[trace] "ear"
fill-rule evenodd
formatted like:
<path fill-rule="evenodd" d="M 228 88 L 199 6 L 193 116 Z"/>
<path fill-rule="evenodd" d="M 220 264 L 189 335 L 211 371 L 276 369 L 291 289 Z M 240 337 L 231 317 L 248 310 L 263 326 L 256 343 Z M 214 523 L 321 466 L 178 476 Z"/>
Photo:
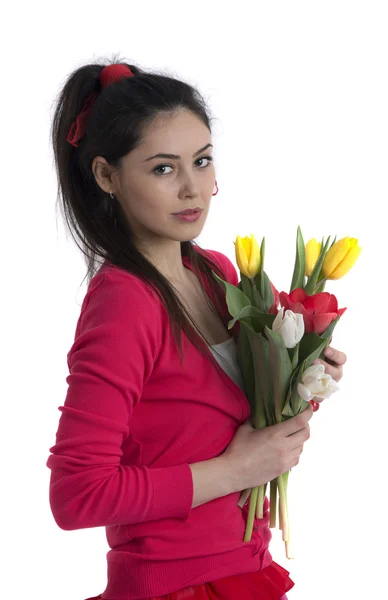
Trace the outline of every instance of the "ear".
<path fill-rule="evenodd" d="M 92 162 L 92 171 L 95 178 L 97 184 L 103 191 L 107 193 L 111 192 L 115 192 L 114 186 L 114 182 L 112 176 L 113 172 L 117 169 L 111 165 L 107 161 L 104 157 L 100 156 L 96 156 Z"/>

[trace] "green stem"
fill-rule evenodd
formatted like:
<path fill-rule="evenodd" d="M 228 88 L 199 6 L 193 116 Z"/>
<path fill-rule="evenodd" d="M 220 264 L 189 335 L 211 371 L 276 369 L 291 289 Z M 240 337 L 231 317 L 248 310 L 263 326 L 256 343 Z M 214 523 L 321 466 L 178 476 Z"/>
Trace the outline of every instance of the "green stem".
<path fill-rule="evenodd" d="M 279 493 L 279 516 L 280 528 L 282 529 L 283 533 L 282 537 L 283 541 L 288 542 L 289 540 L 288 524 L 287 505 L 287 495 L 284 483 L 284 473 L 277 478 Z"/>
<path fill-rule="evenodd" d="M 256 487 L 251 490 L 249 507 L 248 514 L 247 522 L 245 531 L 244 540 L 245 542 L 249 542 L 251 539 L 252 533 L 255 514 L 258 494 L 258 487 Z"/>
<path fill-rule="evenodd" d="M 270 482 L 270 528 L 276 528 L 277 518 L 277 480 L 275 479 Z"/>
<path fill-rule="evenodd" d="M 285 542 L 286 553 L 286 557 L 289 559 L 293 558 L 291 554 L 290 545 L 290 538 L 291 540 L 290 531 L 289 515 L 288 506 L 288 496 L 287 492 L 288 486 L 288 480 L 289 472 L 291 471 L 286 471 L 283 475 L 285 491 L 286 509 L 286 518 L 287 524 L 288 538 Z"/>
<path fill-rule="evenodd" d="M 258 497 L 256 511 L 256 517 L 260 519 L 263 518 L 264 496 L 265 498 L 265 486 L 264 484 L 258 487 Z"/>
<path fill-rule="evenodd" d="M 327 280 L 326 278 L 322 278 L 322 279 L 318 281 L 316 286 L 314 289 L 313 294 L 315 294 L 323 292 L 325 287 Z"/>

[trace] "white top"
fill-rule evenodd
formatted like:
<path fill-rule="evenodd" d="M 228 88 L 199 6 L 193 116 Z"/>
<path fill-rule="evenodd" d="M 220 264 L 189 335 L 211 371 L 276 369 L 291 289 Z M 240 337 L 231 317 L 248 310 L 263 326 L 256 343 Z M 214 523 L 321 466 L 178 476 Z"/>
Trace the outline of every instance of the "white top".
<path fill-rule="evenodd" d="M 210 349 L 212 351 L 213 355 L 219 364 L 231 379 L 244 391 L 244 384 L 240 368 L 237 359 L 237 347 L 234 338 L 230 338 L 224 342 L 211 346 Z M 218 354 L 213 351 L 213 348 L 217 350 Z"/>

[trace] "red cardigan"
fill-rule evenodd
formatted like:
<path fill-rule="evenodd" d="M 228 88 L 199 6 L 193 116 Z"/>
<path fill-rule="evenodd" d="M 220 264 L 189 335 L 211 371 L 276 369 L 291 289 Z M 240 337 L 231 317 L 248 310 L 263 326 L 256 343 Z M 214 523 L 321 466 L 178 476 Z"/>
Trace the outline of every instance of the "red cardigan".
<path fill-rule="evenodd" d="M 274 564 L 268 546 L 271 537 L 267 497 L 264 518 L 256 521 L 251 542 L 243 542 L 247 511 L 238 507 L 239 491 L 192 508 L 193 482 L 189 464 L 219 456 L 226 449 L 237 429 L 250 415 L 249 403 L 244 393 L 214 360 L 214 367 L 184 335 L 186 355 L 182 369 L 174 343 L 167 313 L 158 295 L 136 276 L 105 262 L 90 282 L 81 309 L 72 346 L 67 356 L 69 370 L 67 395 L 61 410 L 55 445 L 51 446 L 47 466 L 51 470 L 49 493 L 50 505 L 55 522 L 61 529 L 70 530 L 104 526 L 110 550 L 107 554 L 108 583 L 102 597 L 107 600 L 135 600 L 165 594 L 182 588 L 233 575 L 266 569 L 267 580 Z M 218 251 L 207 251 L 219 264 L 229 282 L 238 284 L 237 272 L 229 259 Z M 294 584 L 285 575 L 283 588 L 277 587 L 278 598 Z M 183 262 L 187 269 L 192 267 L 185 256 Z"/>

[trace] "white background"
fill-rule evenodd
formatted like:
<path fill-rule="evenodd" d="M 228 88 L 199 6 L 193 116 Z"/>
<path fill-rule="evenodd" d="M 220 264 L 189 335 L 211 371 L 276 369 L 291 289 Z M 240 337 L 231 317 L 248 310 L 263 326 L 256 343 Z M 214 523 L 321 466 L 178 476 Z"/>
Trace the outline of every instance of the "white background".
<path fill-rule="evenodd" d="M 233 260 L 235 235 L 267 236 L 266 270 L 278 288 L 288 291 L 293 268 L 296 227 L 300 223 L 305 239 L 330 235 L 357 237 L 363 249 L 358 263 L 345 278 L 326 286 L 348 309 L 337 328 L 333 344 L 349 356 L 340 392 L 323 403 L 311 422 L 311 438 L 289 480 L 290 519 L 295 561 L 286 560 L 280 532 L 274 529 L 270 548 L 275 560 L 289 570 L 296 585 L 288 594 L 290 600 L 319 600 L 351 598 L 387 598 L 386 437 L 386 295 L 387 261 L 386 226 L 388 135 L 388 23 L 386 2 L 333 1 L 219 2 L 76 2 L 68 0 L 63 3 L 13 3 L 3 15 L 1 106 L 2 176 L 3 343 L 2 446 L 2 596 L 7 599 L 78 600 L 100 593 L 106 586 L 106 545 L 104 528 L 66 532 L 56 527 L 48 503 L 49 471 L 45 465 L 55 434 L 67 387 L 66 355 L 72 342 L 82 299 L 86 291 L 84 258 L 66 233 L 55 207 L 56 185 L 49 135 L 54 98 L 67 75 L 80 65 L 117 54 L 143 67 L 166 69 L 200 88 L 216 118 L 213 136 L 219 194 L 214 198 L 206 226 L 198 241 L 203 247 L 221 250 Z"/>

